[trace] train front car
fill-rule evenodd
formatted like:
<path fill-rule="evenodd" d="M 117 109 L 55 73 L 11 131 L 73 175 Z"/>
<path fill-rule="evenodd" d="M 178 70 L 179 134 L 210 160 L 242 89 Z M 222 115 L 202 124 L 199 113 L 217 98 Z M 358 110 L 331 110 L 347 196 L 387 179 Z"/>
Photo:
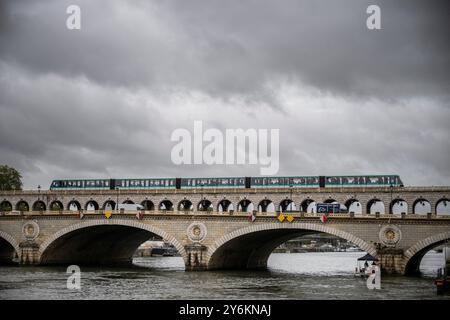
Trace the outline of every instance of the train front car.
<path fill-rule="evenodd" d="M 69 180 L 53 180 L 50 187 L 50 190 L 82 190 L 87 189 L 100 190 L 98 189 L 105 190 L 110 189 L 110 179 L 71 179 Z"/>

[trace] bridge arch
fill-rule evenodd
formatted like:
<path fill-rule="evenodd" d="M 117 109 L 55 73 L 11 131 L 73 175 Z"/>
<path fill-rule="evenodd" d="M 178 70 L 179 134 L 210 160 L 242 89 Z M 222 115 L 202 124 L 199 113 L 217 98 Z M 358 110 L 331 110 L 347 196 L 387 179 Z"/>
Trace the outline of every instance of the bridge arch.
<path fill-rule="evenodd" d="M 403 199 L 402 198 L 398 198 L 391 201 L 389 208 L 390 209 L 389 212 L 391 214 L 399 214 L 403 213 L 407 214 L 408 212 L 408 206 L 407 202 Z"/>
<path fill-rule="evenodd" d="M 44 211 L 46 210 L 46 206 L 44 202 L 42 200 L 38 200 L 35 202 L 34 203 L 32 207 L 33 211 Z"/>
<path fill-rule="evenodd" d="M 13 206 L 12 206 L 11 202 L 7 201 L 8 200 L 3 200 L 0 204 L 0 211 L 11 211 L 13 210 Z"/>
<path fill-rule="evenodd" d="M 184 199 L 180 201 L 177 208 L 178 208 L 178 211 L 189 211 L 193 210 L 193 204 L 190 200 L 186 199 Z"/>
<path fill-rule="evenodd" d="M 223 236 L 217 240 L 208 248 L 207 255 L 207 269 L 263 269 L 267 267 L 267 261 L 270 255 L 275 248 L 286 241 L 301 235 L 318 232 L 330 234 L 348 240 L 375 257 L 377 253 L 375 248 L 363 240 L 347 232 L 321 224 L 307 223 L 294 223 L 289 224 L 269 223 L 261 225 L 253 225 L 236 230 Z"/>
<path fill-rule="evenodd" d="M 30 208 L 28 203 L 24 200 L 19 200 L 21 201 L 17 202 L 16 206 L 16 210 L 21 211 L 29 211 Z"/>
<path fill-rule="evenodd" d="M 57 211 L 64 210 L 64 206 L 61 201 L 57 200 L 55 200 L 51 202 L 49 206 L 49 210 L 53 211 Z"/>
<path fill-rule="evenodd" d="M 158 210 L 163 211 L 173 211 L 174 205 L 173 207 L 173 203 L 169 200 L 165 199 L 166 200 L 163 200 L 159 203 Z"/>
<path fill-rule="evenodd" d="M 5 232 L 0 230 L 0 264 L 9 264 L 13 263 L 13 260 L 15 256 L 19 256 L 20 250 L 19 245 L 15 239 L 9 234 Z"/>
<path fill-rule="evenodd" d="M 413 202 L 412 209 L 412 213 L 414 214 L 425 215 L 432 212 L 431 209 L 431 205 L 429 201 L 424 198 L 418 198 Z"/>
<path fill-rule="evenodd" d="M 147 199 L 147 200 L 142 201 L 141 204 L 144 208 L 144 210 L 151 211 L 155 210 L 155 206 L 153 202 L 152 201 Z"/>
<path fill-rule="evenodd" d="M 344 204 L 344 205 L 347 209 L 349 213 L 352 212 L 356 214 L 363 214 L 362 205 L 358 199 L 352 198 L 350 199 L 348 199 Z"/>
<path fill-rule="evenodd" d="M 82 208 L 80 202 L 74 199 L 70 201 L 67 205 L 67 210 L 72 211 L 80 211 Z"/>
<path fill-rule="evenodd" d="M 450 215 L 450 200 L 446 198 L 440 198 L 436 203 L 436 214 L 441 215 Z"/>
<path fill-rule="evenodd" d="M 98 202 L 92 199 L 90 199 L 90 200 L 86 202 L 85 206 L 85 210 L 88 211 L 92 211 L 99 210 L 99 206 Z"/>
<path fill-rule="evenodd" d="M 103 210 L 114 210 L 116 206 L 116 205 L 115 201 L 111 200 L 106 200 L 108 201 L 105 201 L 102 207 Z"/>
<path fill-rule="evenodd" d="M 313 213 L 311 212 L 316 212 L 315 205 L 316 207 L 316 203 L 314 199 L 308 198 L 304 200 L 301 203 L 300 207 L 302 212 Z"/>
<path fill-rule="evenodd" d="M 237 207 L 237 211 L 240 212 L 249 212 L 254 210 L 254 206 L 252 202 L 250 200 L 246 199 L 242 199 L 242 200 L 238 202 Z"/>
<path fill-rule="evenodd" d="M 373 198 L 367 202 L 367 214 L 373 214 L 377 213 L 377 212 L 384 215 L 386 210 L 384 202 L 377 198 Z"/>
<path fill-rule="evenodd" d="M 230 210 L 234 210 L 233 205 L 231 201 L 227 199 L 223 199 L 218 203 L 217 208 L 217 212 L 229 212 Z"/>
<path fill-rule="evenodd" d="M 415 275 L 420 274 L 420 263 L 424 255 L 431 249 L 450 240 L 450 231 L 437 234 L 424 239 L 418 242 L 414 245 L 405 251 L 405 275 Z"/>
<path fill-rule="evenodd" d="M 156 235 L 164 239 L 173 244 L 180 254 L 185 262 L 187 261 L 187 255 L 185 250 L 181 243 L 174 237 L 163 230 L 138 221 L 119 219 L 105 220 L 107 219 L 101 219 L 97 220 L 87 220 L 64 228 L 49 236 L 39 247 L 40 264 L 54 264 L 72 262 L 84 262 L 89 261 L 84 259 L 94 259 L 94 263 L 109 263 L 114 264 L 126 262 L 130 262 L 133 254 L 140 244 L 151 238 L 151 234 Z M 88 241 L 79 242 L 75 241 L 83 235 L 88 236 Z M 96 235 L 91 231 L 95 229 L 103 231 Z M 77 259 L 81 259 L 81 261 L 72 261 L 70 255 L 72 255 Z M 117 256 L 110 255 L 115 250 L 119 250 Z M 87 250 L 86 256 L 83 256 L 83 250 Z M 97 245 L 89 240 L 97 241 Z M 70 256 L 65 258 L 61 254 Z M 102 251 L 100 244 L 105 249 Z M 99 253 L 94 251 L 99 249 Z"/>
<path fill-rule="evenodd" d="M 291 199 L 287 198 L 287 199 L 282 200 L 279 205 L 279 210 L 283 212 L 290 211 L 296 211 L 297 209 L 297 208 L 294 201 Z"/>
<path fill-rule="evenodd" d="M 271 200 L 267 199 L 264 199 L 260 201 L 257 208 L 258 212 L 270 212 L 272 213 L 276 211 L 275 205 L 274 204 Z"/>
<path fill-rule="evenodd" d="M 207 199 L 203 199 L 198 203 L 197 208 L 198 211 L 209 211 L 213 210 L 213 205 L 211 201 Z"/>

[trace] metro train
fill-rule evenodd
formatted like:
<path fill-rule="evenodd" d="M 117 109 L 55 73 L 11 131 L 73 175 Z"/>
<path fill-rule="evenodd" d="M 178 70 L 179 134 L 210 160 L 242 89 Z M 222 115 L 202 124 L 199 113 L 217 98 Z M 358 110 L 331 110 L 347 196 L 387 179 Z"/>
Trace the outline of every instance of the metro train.
<path fill-rule="evenodd" d="M 369 187 L 373 186 L 378 187 L 403 187 L 403 183 L 398 175 L 378 175 L 356 176 L 302 176 L 280 177 L 233 177 L 211 178 L 159 178 L 137 179 L 84 179 L 62 180 L 53 180 L 49 190 L 77 190 L 100 189 L 108 190 L 123 189 L 182 189 L 205 188 L 286 188 L 293 187 L 297 188 L 306 187 Z"/>

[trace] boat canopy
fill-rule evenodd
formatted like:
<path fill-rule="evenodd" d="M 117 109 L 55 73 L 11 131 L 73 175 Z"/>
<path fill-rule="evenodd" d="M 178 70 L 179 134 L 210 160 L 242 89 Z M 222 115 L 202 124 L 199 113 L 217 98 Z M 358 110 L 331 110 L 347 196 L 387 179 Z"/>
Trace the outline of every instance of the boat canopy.
<path fill-rule="evenodd" d="M 367 253 L 367 254 L 362 257 L 361 257 L 356 260 L 361 261 L 378 261 L 378 259 Z"/>

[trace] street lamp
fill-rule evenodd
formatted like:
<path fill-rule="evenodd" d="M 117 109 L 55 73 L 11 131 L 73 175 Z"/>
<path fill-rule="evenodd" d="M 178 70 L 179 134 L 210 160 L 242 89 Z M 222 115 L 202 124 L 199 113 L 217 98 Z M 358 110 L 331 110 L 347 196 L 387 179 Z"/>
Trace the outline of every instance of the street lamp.
<path fill-rule="evenodd" d="M 115 210 L 117 213 L 119 206 L 118 204 L 119 200 L 119 188 L 117 187 L 114 189 L 117 191 L 116 194 L 116 210 Z"/>
<path fill-rule="evenodd" d="M 203 188 L 204 184 L 202 184 L 200 185 L 201 189 L 201 196 L 200 207 L 201 205 L 200 210 L 200 211 L 204 211 L 204 207 L 203 196 Z"/>
<path fill-rule="evenodd" d="M 289 202 L 288 207 L 287 209 L 289 208 L 289 204 L 291 209 L 292 210 L 286 210 L 287 211 L 292 211 L 293 205 L 292 206 L 293 200 L 292 201 L 293 190 L 293 186 L 291 183 L 289 187 L 290 189 L 290 204 Z"/>

